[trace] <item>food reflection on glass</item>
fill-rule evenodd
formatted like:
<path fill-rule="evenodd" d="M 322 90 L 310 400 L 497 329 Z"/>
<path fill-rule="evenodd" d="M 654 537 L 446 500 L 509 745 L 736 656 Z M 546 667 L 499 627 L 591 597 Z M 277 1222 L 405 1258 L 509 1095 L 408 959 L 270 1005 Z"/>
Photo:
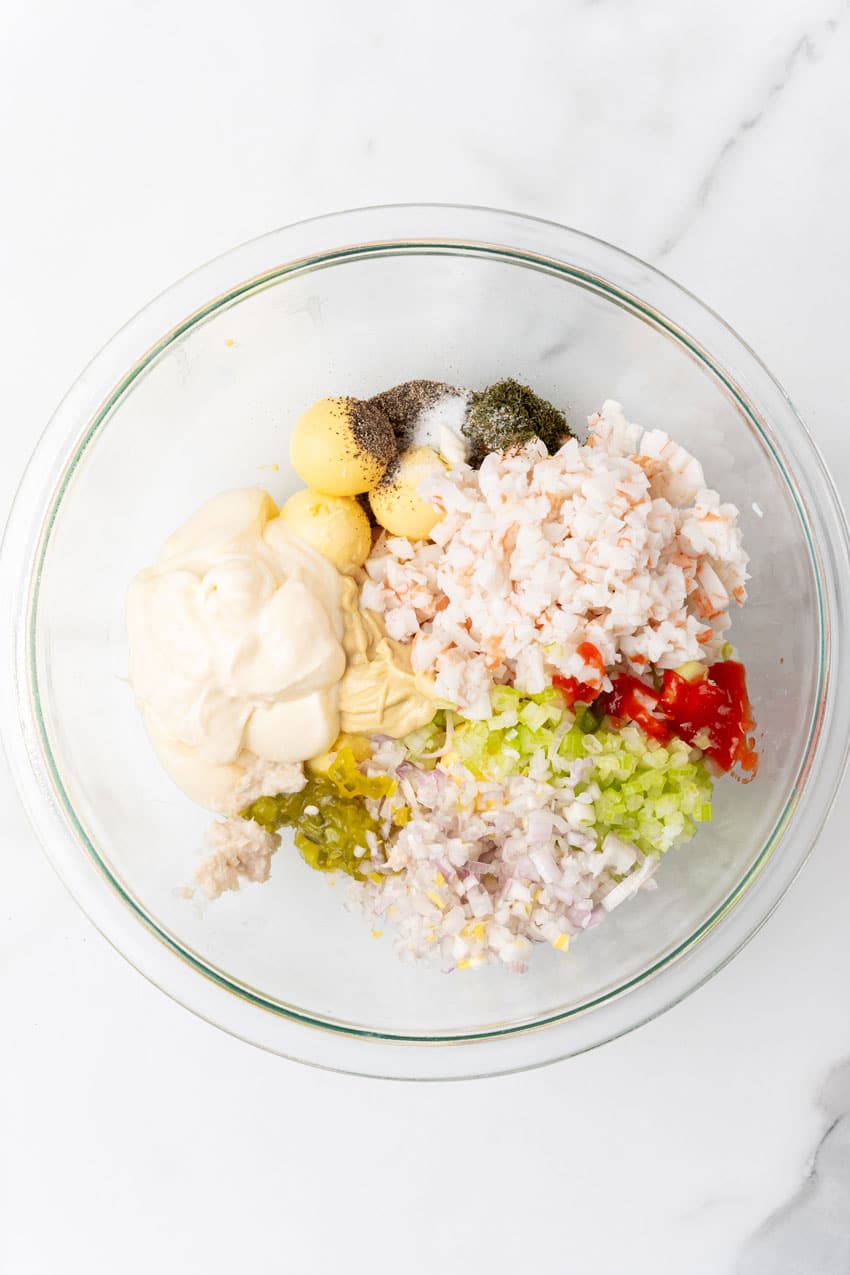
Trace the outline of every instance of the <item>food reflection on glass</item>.
<path fill-rule="evenodd" d="M 724 774 L 751 780 L 758 765 L 744 671 L 727 639 L 731 604 L 744 604 L 747 563 L 735 508 L 706 486 L 701 464 L 664 432 L 629 423 L 618 403 L 606 401 L 580 441 L 559 409 L 508 379 L 477 392 L 431 381 L 411 381 L 364 400 L 334 396 L 318 402 L 295 423 L 290 462 L 306 486 L 278 508 L 265 490 L 243 489 L 218 494 L 166 542 L 158 560 L 131 582 L 128 603 L 131 681 L 150 739 L 166 771 L 191 798 L 216 813 L 196 883 L 208 897 L 268 877 L 286 826 L 308 866 L 350 877 L 349 900 L 364 910 L 376 935 L 392 931 L 400 954 L 464 971 L 495 962 L 523 971 L 536 943 L 560 950 L 640 890 L 653 889 L 660 858 L 711 818 L 713 781 Z"/>

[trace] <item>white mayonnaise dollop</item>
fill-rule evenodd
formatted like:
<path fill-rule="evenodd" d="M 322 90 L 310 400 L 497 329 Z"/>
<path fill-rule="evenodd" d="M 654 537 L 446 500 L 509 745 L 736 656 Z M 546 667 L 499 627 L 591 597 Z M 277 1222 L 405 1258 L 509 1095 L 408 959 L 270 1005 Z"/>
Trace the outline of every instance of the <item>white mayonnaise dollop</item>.
<path fill-rule="evenodd" d="M 339 733 L 338 686 L 347 662 L 342 643 L 341 578 L 333 566 L 285 528 L 269 495 L 260 489 L 239 489 L 216 496 L 167 541 L 156 563 L 136 576 L 129 589 L 127 608 L 131 681 L 151 739 L 166 770 L 187 793 L 202 804 L 218 810 L 225 808 L 253 757 L 273 763 L 298 763 L 327 751 Z"/>

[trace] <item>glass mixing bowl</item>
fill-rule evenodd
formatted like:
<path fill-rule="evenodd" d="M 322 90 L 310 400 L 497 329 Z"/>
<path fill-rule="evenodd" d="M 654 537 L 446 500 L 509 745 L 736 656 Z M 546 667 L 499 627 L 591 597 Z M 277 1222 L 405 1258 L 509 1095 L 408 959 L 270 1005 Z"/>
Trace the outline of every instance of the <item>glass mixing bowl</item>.
<path fill-rule="evenodd" d="M 470 1076 L 526 1068 L 581 1051 L 633 1028 L 687 994 L 731 957 L 763 922 L 804 862 L 834 796 L 845 761 L 850 701 L 836 679 L 848 628 L 848 548 L 841 508 L 818 453 L 787 398 L 755 356 L 723 322 L 668 278 L 613 247 L 566 228 L 496 211 L 458 207 L 418 206 L 357 210 L 291 226 L 236 249 L 179 282 L 131 321 L 85 371 L 49 424 L 22 482 L 3 544 L 2 580 L 8 625 L 2 725 L 9 757 L 34 826 L 57 870 L 96 925 L 137 968 L 184 1005 L 238 1036 L 290 1057 L 345 1071 L 411 1078 Z M 739 506 L 753 574 L 749 604 L 735 617 L 732 636 L 748 666 L 762 761 L 755 783 L 719 783 L 714 822 L 662 862 L 656 891 L 634 899 L 563 954 L 541 947 L 524 977 L 495 968 L 461 975 L 405 964 L 343 903 L 344 886 L 310 870 L 286 843 L 274 860 L 272 879 L 203 906 L 180 893 L 200 856 L 207 817 L 174 788 L 153 757 L 125 678 L 122 606 L 128 581 L 194 508 L 224 487 L 261 484 L 279 501 L 299 485 L 288 464 L 288 435 L 295 418 L 314 400 L 329 393 L 362 396 L 415 376 L 481 387 L 506 374 L 525 380 L 580 422 L 609 396 L 621 401 L 631 419 L 667 430 L 702 459 L 709 484 Z"/>

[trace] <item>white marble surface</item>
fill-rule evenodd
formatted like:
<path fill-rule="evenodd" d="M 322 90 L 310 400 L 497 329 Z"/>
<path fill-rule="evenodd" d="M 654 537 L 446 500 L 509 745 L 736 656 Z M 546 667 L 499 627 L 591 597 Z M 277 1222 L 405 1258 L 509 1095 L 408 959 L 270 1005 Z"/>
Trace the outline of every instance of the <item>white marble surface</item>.
<path fill-rule="evenodd" d="M 485 203 L 547 216 L 599 234 L 660 264 L 719 310 L 773 366 L 813 429 L 846 497 L 850 494 L 850 452 L 846 449 L 848 208 L 850 7 L 835 0 L 685 5 L 675 0 L 527 0 L 526 4 L 437 0 L 427 4 L 154 0 L 39 0 L 6 8 L 0 52 L 0 105 L 5 126 L 1 178 L 2 509 L 44 420 L 82 364 L 127 316 L 178 275 L 228 246 L 280 223 L 343 206 L 414 198 Z M 300 1270 L 509 1272 L 537 1258 L 545 1270 L 615 1275 L 845 1275 L 850 1268 L 850 863 L 846 837 L 850 792 L 846 787 L 810 865 L 771 921 L 733 964 L 684 1004 L 628 1038 L 537 1074 L 456 1086 L 401 1086 L 325 1075 L 259 1053 L 191 1017 L 146 983 L 108 947 L 78 911 L 39 853 L 7 778 L 0 774 L 3 874 L 0 929 L 0 1269 L 13 1275 Z"/>

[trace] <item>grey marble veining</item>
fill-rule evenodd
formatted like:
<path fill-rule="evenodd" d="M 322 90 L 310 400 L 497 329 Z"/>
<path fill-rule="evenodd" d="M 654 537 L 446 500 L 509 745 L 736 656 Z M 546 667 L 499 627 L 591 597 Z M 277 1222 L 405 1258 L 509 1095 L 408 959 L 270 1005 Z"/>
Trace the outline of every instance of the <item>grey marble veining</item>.
<path fill-rule="evenodd" d="M 736 1275 L 847 1275 L 850 1270 L 850 1059 L 835 1068 L 824 1085 L 819 1104 L 827 1121 L 825 1130 L 815 1150 L 805 1178 L 798 1192 L 772 1214 L 744 1246 Z"/>
<path fill-rule="evenodd" d="M 662 242 L 654 257 L 660 261 L 673 252 L 714 193 L 728 162 L 735 151 L 767 118 L 781 97 L 806 65 L 813 66 L 820 61 L 841 23 L 850 14 L 850 0 L 842 0 L 834 15 L 798 36 L 769 82 L 756 107 L 742 118 L 733 131 L 722 143 L 707 169 L 691 201 Z"/>

